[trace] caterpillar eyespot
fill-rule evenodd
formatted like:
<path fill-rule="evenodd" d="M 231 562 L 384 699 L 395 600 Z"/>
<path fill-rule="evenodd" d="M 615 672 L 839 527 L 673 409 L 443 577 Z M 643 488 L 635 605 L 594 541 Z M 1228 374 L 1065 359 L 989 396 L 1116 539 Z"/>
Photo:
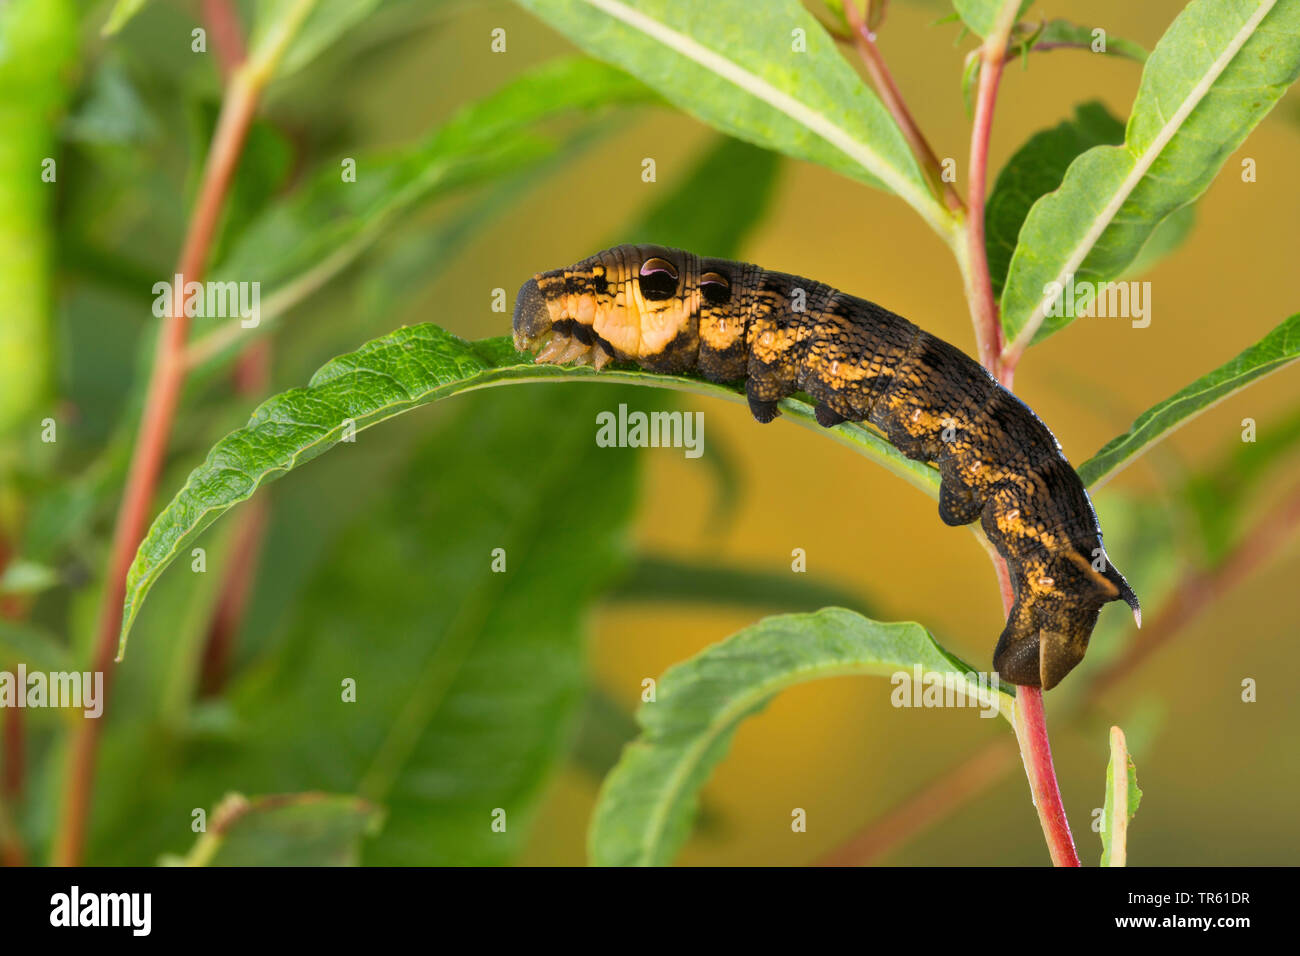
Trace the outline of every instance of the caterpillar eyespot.
<path fill-rule="evenodd" d="M 711 382 L 743 381 L 752 415 L 764 424 L 778 416 L 780 399 L 802 391 L 814 398 L 817 421 L 828 428 L 845 421 L 869 422 L 908 458 L 932 462 L 940 473 L 939 518 L 952 527 L 978 521 L 1007 564 L 1016 597 L 992 656 L 998 674 L 1014 683 L 1051 689 L 1083 658 L 1102 604 L 1124 599 L 1140 622 L 1139 599 L 1106 554 L 1091 499 L 1045 423 L 963 352 L 880 306 L 802 277 L 658 246 L 625 245 L 601 252 L 568 268 L 539 273 L 521 287 L 512 321 L 518 349 L 538 351 L 538 362 L 633 362 L 653 372 L 676 373 L 694 369 Z M 640 284 L 640 301 L 619 291 L 635 279 Z M 1101 571 L 1085 555 L 1100 556 Z"/>
<path fill-rule="evenodd" d="M 640 288 L 643 298 L 653 301 L 661 301 L 671 299 L 676 295 L 679 272 L 671 262 L 659 257 L 653 257 L 644 261 L 638 272 Z"/>
<path fill-rule="evenodd" d="M 705 300 L 712 305 L 724 305 L 730 300 L 731 288 L 729 280 L 724 276 L 716 272 L 707 272 L 701 275 L 700 282 L 701 293 Z"/>

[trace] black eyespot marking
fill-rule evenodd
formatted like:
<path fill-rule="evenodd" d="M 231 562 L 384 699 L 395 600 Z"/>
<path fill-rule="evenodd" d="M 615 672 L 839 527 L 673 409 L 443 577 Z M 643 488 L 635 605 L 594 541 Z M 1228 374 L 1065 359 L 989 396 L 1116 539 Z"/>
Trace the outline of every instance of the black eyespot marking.
<path fill-rule="evenodd" d="M 660 301 L 669 299 L 676 295 L 678 274 L 676 268 L 666 260 L 658 257 L 646 260 L 639 272 L 639 281 L 641 294 L 647 301 Z"/>
<path fill-rule="evenodd" d="M 729 280 L 721 274 L 716 272 L 706 272 L 700 278 L 701 293 L 705 301 L 713 305 L 723 305 L 731 300 L 731 286 Z"/>

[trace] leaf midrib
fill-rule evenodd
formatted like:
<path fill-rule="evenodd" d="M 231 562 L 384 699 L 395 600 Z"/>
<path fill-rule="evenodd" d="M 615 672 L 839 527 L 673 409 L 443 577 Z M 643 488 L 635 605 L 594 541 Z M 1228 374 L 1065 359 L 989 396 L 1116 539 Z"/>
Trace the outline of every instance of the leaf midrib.
<path fill-rule="evenodd" d="M 1254 33 L 1259 24 L 1275 5 L 1277 0 L 1262 0 L 1256 12 L 1249 18 L 1208 71 L 1193 88 L 1175 113 L 1165 124 L 1147 149 L 1135 159 L 1135 165 L 1061 268 L 1047 285 L 1062 283 L 1065 277 L 1074 272 L 1082 263 L 1156 160 L 1215 82 Z M 1031 343 L 1045 317 L 1046 308 L 1056 296 L 1044 293 L 1022 330 L 1004 351 L 1004 357 L 1021 352 Z"/>
<path fill-rule="evenodd" d="M 860 165 L 916 210 L 930 226 L 951 244 L 957 242 L 957 222 L 929 194 L 901 175 L 873 149 L 819 112 L 716 51 L 617 0 L 582 0 L 587 4 L 628 25 L 749 93 L 816 134 Z"/>

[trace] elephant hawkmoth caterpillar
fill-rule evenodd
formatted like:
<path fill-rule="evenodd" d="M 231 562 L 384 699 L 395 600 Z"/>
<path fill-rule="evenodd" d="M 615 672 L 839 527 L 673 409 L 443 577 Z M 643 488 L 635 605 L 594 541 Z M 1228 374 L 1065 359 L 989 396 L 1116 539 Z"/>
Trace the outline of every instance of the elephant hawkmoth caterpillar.
<path fill-rule="evenodd" d="M 512 321 L 516 347 L 544 363 L 591 363 L 598 369 L 615 359 L 659 373 L 694 370 L 715 383 L 743 380 L 752 417 L 764 424 L 776 418 L 780 399 L 802 391 L 814 398 L 817 421 L 827 428 L 848 420 L 869 422 L 908 458 L 935 463 L 941 476 L 939 515 L 951 527 L 981 520 L 984 531 L 1007 563 L 1016 598 L 993 654 L 999 676 L 1018 684 L 1053 688 L 1083 657 L 1102 604 L 1126 600 L 1140 623 L 1139 601 L 1121 573 L 1108 561 L 1091 499 L 1048 428 L 1028 407 L 963 352 L 878 305 L 798 276 L 658 246 L 623 244 L 567 267 L 538 274 L 520 288 Z"/>

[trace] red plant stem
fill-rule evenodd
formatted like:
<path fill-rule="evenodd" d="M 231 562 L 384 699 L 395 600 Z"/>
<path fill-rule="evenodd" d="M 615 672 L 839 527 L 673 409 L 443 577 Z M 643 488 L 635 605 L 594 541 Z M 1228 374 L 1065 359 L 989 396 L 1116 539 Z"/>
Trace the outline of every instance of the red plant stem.
<path fill-rule="evenodd" d="M 1015 705 L 1015 727 L 1025 768 L 1053 865 L 1079 867 L 1080 863 L 1066 816 L 1053 765 L 1041 688 L 1018 687 Z"/>
<path fill-rule="evenodd" d="M 93 649 L 93 669 L 104 674 L 104 694 L 107 699 L 120 626 L 126 575 L 143 535 L 185 377 L 184 351 L 189 325 L 180 288 L 174 290 L 172 311 L 160 330 L 140 425 L 115 526 Z M 260 85 L 237 71 L 228 85 L 184 242 L 175 270 L 182 282 L 200 281 L 218 221 L 258 100 Z M 81 857 L 90 802 L 102 716 L 97 719 L 81 717 L 70 748 L 52 860 L 57 865 L 76 866 Z"/>
<path fill-rule="evenodd" d="M 257 497 L 238 515 L 233 547 L 206 638 L 198 678 L 199 696 L 214 696 L 220 693 L 227 679 L 235 642 L 251 590 L 268 515 L 268 507 L 264 497 Z M 236 7 L 228 0 L 204 0 L 205 17 L 214 32 L 222 59 L 223 75 L 228 76 L 244 62 L 246 54 Z M 270 377 L 271 342 L 262 338 L 254 342 L 239 357 L 233 375 L 235 391 L 241 396 L 258 396 L 266 390 Z"/>
<path fill-rule="evenodd" d="M 849 24 L 854 44 L 880 98 L 895 120 L 936 193 L 941 196 L 950 210 L 960 211 L 964 208 L 960 196 L 951 184 L 943 180 L 941 164 L 913 117 L 883 58 L 875 41 L 875 35 L 865 23 L 855 3 L 844 3 L 844 12 Z"/>
<path fill-rule="evenodd" d="M 20 867 L 26 865 L 26 856 L 22 845 L 17 836 L 17 830 L 10 814 L 8 804 L 0 800 L 0 867 Z"/>
<path fill-rule="evenodd" d="M 237 67 L 244 62 L 246 53 L 237 9 L 231 0 L 203 0 L 203 16 L 212 34 L 214 48 L 223 79 L 228 80 Z"/>
<path fill-rule="evenodd" d="M 1002 338 L 997 305 L 992 290 L 985 244 L 985 199 L 987 183 L 988 153 L 995 103 L 1005 58 L 1006 36 L 999 40 L 995 34 L 986 41 L 980 52 L 982 61 L 970 147 L 967 230 L 967 248 L 969 264 L 967 271 L 967 296 L 974 324 L 979 360 L 990 373 L 1000 378 L 999 355 L 1002 348 Z"/>
<path fill-rule="evenodd" d="M 9 808 L 18 804 L 23 796 L 26 771 L 26 755 L 23 713 L 18 707 L 5 708 L 0 723 L 0 737 L 2 741 L 3 765 L 0 769 L 0 866 L 24 866 L 25 854 L 16 829 L 9 815 Z M 0 596 L 0 617 L 15 620 L 24 618 L 28 609 L 26 600 L 19 596 Z M 14 555 L 6 537 L 0 537 L 0 576 Z M 10 667 L 10 673 L 17 673 L 17 663 Z"/>
<path fill-rule="evenodd" d="M 994 299 L 985 246 L 985 202 L 989 144 L 998 89 L 1007 53 L 1007 46 L 1019 6 L 1019 0 L 1004 0 L 993 28 L 980 48 L 981 67 L 970 146 L 967 228 L 967 291 L 980 361 L 988 371 L 1010 389 L 1015 367 L 1001 369 L 1002 336 L 997 303 Z M 1079 865 L 1055 775 L 1041 692 L 1039 688 L 1018 687 L 1013 722 L 1034 801 L 1054 865 Z M 1000 555 L 993 560 L 997 571 L 1005 610 L 1009 614 L 1014 597 L 1004 559 Z"/>

